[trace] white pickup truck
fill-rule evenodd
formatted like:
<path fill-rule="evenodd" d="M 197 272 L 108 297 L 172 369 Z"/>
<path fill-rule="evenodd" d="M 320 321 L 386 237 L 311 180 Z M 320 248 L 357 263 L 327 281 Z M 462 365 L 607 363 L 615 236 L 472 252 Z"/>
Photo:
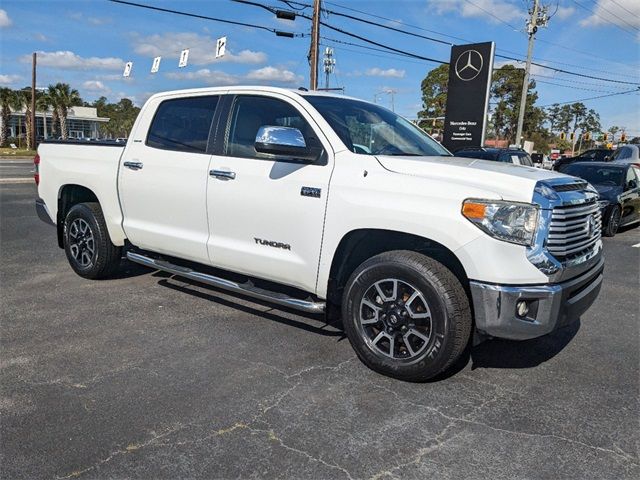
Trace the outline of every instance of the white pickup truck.
<path fill-rule="evenodd" d="M 306 312 L 340 311 L 345 332 L 361 360 L 375 371 L 405 380 L 420 381 L 434 377 L 452 365 L 470 342 L 492 337 L 520 340 L 544 335 L 578 318 L 595 300 L 601 287 L 603 266 L 600 218 L 596 192 L 583 180 L 533 168 L 453 156 L 421 130 L 386 108 L 356 99 L 310 92 L 261 87 L 189 89 L 153 95 L 144 105 L 125 146 L 118 144 L 44 142 L 36 156 L 37 210 L 41 218 L 57 226 L 58 240 L 76 274 L 90 279 L 110 276 L 123 258 L 202 283 Z"/>

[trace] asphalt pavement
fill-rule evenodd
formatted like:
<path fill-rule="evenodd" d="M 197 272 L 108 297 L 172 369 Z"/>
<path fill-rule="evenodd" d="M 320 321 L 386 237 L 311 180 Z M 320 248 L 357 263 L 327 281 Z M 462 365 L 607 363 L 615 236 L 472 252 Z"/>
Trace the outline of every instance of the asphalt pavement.
<path fill-rule="evenodd" d="M 338 325 L 326 325 L 323 318 L 288 313 L 130 264 L 117 279 L 88 281 L 74 275 L 56 241 L 55 230 L 38 220 L 34 210 L 34 184 L 4 183 L 0 185 L 0 477 L 5 478 L 302 478 L 329 479 L 590 478 L 607 479 L 640 478 L 639 441 L 639 302 L 640 228 L 630 229 L 605 242 L 606 266 L 604 287 L 596 303 L 579 322 L 548 336 L 524 342 L 489 341 L 473 349 L 450 376 L 431 383 L 413 384 L 382 377 L 360 364 Z"/>
<path fill-rule="evenodd" d="M 29 179 L 33 182 L 33 170 L 34 168 L 33 159 L 29 158 L 10 158 L 0 157 L 0 184 L 13 183 L 28 183 Z"/>

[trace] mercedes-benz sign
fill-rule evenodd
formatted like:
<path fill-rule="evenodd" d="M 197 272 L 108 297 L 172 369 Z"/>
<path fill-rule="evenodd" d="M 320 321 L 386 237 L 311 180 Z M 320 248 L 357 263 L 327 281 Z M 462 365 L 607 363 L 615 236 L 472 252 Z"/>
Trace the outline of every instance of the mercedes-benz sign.
<path fill-rule="evenodd" d="M 493 65 L 494 47 L 493 42 L 476 44 L 453 46 L 451 52 L 447 100 L 444 129 L 442 142 L 444 146 L 453 152 L 462 148 L 482 146 L 484 141 L 489 95 L 489 90 Z"/>

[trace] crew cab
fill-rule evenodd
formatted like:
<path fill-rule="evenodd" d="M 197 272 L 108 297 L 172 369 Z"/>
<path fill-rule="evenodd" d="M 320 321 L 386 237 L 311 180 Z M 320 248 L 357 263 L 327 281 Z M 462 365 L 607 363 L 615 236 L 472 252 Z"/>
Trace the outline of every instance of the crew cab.
<path fill-rule="evenodd" d="M 75 272 L 88 279 L 109 277 L 120 267 L 122 258 L 176 275 L 285 307 L 313 313 L 339 312 L 346 334 L 360 359 L 375 371 L 404 380 L 423 381 L 444 372 L 471 342 L 493 337 L 521 340 L 545 335 L 578 318 L 595 301 L 602 283 L 603 262 L 598 194 L 584 181 L 554 172 L 505 163 L 455 157 L 415 125 L 379 105 L 343 96 L 265 87 L 236 87 L 185 90 L 155 94 L 143 107 L 125 144 L 43 142 L 35 159 L 38 194 L 36 208 L 41 218 L 57 227 L 58 240 Z"/>

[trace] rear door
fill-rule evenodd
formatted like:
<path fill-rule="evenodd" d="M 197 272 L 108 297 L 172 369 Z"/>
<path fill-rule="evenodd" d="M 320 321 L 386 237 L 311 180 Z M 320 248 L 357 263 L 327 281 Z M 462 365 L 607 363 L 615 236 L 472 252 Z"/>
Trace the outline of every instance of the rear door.
<path fill-rule="evenodd" d="M 207 198 L 210 229 L 208 248 L 212 264 L 219 267 L 291 285 L 309 291 L 315 290 L 329 184 L 333 163 L 333 156 L 328 143 L 311 116 L 300 103 L 286 96 L 274 93 L 267 95 L 256 93 L 230 96 L 227 128 L 218 151 L 211 159 L 211 173 Z M 260 126 L 283 126 L 299 128 L 308 146 L 313 145 L 320 152 L 314 162 L 306 162 L 256 152 L 254 145 L 257 132 Z"/>
<path fill-rule="evenodd" d="M 129 140 L 119 171 L 119 191 L 124 217 L 123 227 L 130 242 L 138 247 L 203 263 L 208 263 L 207 240 L 209 234 L 206 197 L 208 184 L 208 169 L 211 156 L 208 147 L 214 116 L 219 99 L 216 95 L 198 96 L 161 97 L 147 107 L 156 113 L 151 117 L 142 119 L 142 123 L 136 128 L 135 137 Z"/>

